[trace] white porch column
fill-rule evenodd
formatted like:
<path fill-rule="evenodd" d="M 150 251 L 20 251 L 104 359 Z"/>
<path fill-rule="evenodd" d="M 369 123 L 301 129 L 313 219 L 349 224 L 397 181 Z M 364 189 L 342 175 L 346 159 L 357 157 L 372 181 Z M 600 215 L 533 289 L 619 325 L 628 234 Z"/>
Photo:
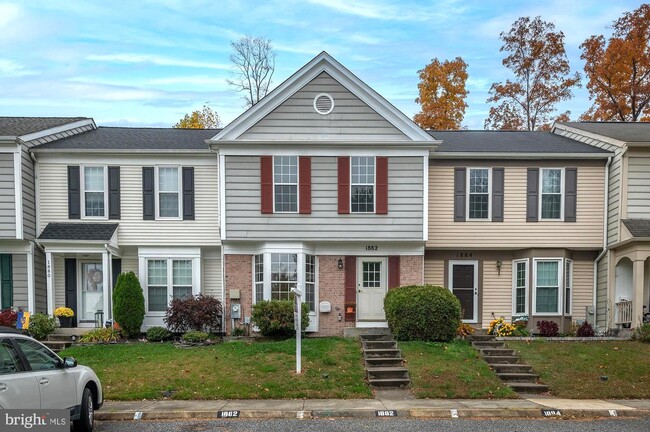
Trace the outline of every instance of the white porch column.
<path fill-rule="evenodd" d="M 51 252 L 46 252 L 46 276 L 47 298 L 47 311 L 48 315 L 53 316 L 54 310 L 55 301 L 54 294 L 54 272 L 53 257 Z"/>
<path fill-rule="evenodd" d="M 30 241 L 29 250 L 27 256 L 27 310 L 32 314 L 36 313 L 35 292 L 35 282 L 34 259 L 34 243 Z"/>
<path fill-rule="evenodd" d="M 104 292 L 103 293 L 103 304 L 104 320 L 108 320 L 111 312 L 111 304 L 110 297 L 111 293 L 110 280 L 111 282 L 110 273 L 110 255 L 108 251 L 102 252 L 102 273 L 103 277 L 102 284 Z"/>
<path fill-rule="evenodd" d="M 644 301 L 643 297 L 644 289 L 644 282 L 645 260 L 635 260 L 633 263 L 633 305 L 632 327 L 634 328 L 639 326 L 642 324 L 643 308 Z"/>

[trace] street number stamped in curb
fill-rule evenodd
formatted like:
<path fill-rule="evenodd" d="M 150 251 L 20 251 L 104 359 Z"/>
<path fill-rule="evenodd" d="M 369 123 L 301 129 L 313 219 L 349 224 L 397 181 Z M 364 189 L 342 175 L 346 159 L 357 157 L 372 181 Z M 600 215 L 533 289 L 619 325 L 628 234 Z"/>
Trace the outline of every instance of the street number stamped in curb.
<path fill-rule="evenodd" d="M 240 416 L 240 411 L 238 410 L 232 410 L 230 411 L 218 411 L 217 414 L 217 418 L 225 418 L 223 419 L 232 418 L 239 418 Z"/>
<path fill-rule="evenodd" d="M 376 412 L 376 416 L 379 417 L 397 417 L 397 411 L 395 410 L 377 410 Z"/>
<path fill-rule="evenodd" d="M 561 415 L 561 411 L 558 409 L 549 409 L 551 410 L 542 409 L 541 412 L 544 417 L 555 417 L 553 416 L 560 417 Z"/>
<path fill-rule="evenodd" d="M 609 411 L 609 415 L 612 417 L 617 417 L 618 415 L 616 410 L 614 409 L 609 409 L 611 410 L 607 410 Z"/>
<path fill-rule="evenodd" d="M 142 418 L 143 413 L 139 411 L 134 413 L 134 418 L 132 419 L 137 420 L 141 420 Z"/>
<path fill-rule="evenodd" d="M 450 412 L 451 418 L 459 418 L 458 414 L 458 410 L 456 409 L 451 409 Z"/>

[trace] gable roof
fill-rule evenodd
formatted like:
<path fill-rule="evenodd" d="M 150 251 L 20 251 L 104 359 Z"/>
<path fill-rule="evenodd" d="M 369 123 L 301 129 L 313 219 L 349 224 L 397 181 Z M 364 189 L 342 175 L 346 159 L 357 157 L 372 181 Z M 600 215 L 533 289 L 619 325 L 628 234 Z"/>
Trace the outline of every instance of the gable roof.
<path fill-rule="evenodd" d="M 650 123 L 646 122 L 561 122 L 557 124 L 563 125 L 595 134 L 615 139 L 624 142 L 629 142 L 650 143 Z"/>
<path fill-rule="evenodd" d="M 605 158 L 613 154 L 608 151 L 549 132 L 531 131 L 508 131 L 474 130 L 442 131 L 429 130 L 427 132 L 433 137 L 442 141 L 434 157 L 456 156 L 463 157 L 471 155 L 482 157 L 498 157 L 507 158 L 509 154 L 514 157 L 598 157 Z"/>
<path fill-rule="evenodd" d="M 245 132 L 291 96 L 320 74 L 326 72 L 366 104 L 413 141 L 430 142 L 434 140 L 410 119 L 384 98 L 327 53 L 324 50 L 262 99 L 234 120 L 212 138 L 211 142 L 236 140 Z"/>
<path fill-rule="evenodd" d="M 119 224 L 116 223 L 48 223 L 48 224 L 38 238 L 38 240 L 72 240 L 95 241 L 110 241 Z"/>
<path fill-rule="evenodd" d="M 622 219 L 623 223 L 633 237 L 650 238 L 650 219 Z"/>
<path fill-rule="evenodd" d="M 35 152 L 65 150 L 104 151 L 143 150 L 176 150 L 209 151 L 205 141 L 214 135 L 220 129 L 188 129 L 166 128 L 100 127 L 96 129 L 56 141 L 40 145 L 31 150 Z"/>
<path fill-rule="evenodd" d="M 91 120 L 90 118 L 84 117 L 0 117 L 0 136 L 23 136 L 53 128 L 84 120 Z"/>

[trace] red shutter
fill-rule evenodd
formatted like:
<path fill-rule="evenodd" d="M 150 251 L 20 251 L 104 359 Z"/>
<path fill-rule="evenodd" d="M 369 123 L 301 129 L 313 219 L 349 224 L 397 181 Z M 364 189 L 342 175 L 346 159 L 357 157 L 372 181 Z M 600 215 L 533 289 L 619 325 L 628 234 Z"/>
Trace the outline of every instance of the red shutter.
<path fill-rule="evenodd" d="M 338 214 L 350 214 L 350 157 L 338 157 Z"/>
<path fill-rule="evenodd" d="M 266 214 L 273 213 L 273 156 L 261 156 L 260 160 L 261 174 L 261 213 Z"/>
<path fill-rule="evenodd" d="M 376 157 L 376 214 L 388 214 L 388 157 Z"/>
<path fill-rule="evenodd" d="M 389 256 L 388 267 L 388 288 L 390 289 L 395 288 L 400 286 L 400 256 Z"/>
<path fill-rule="evenodd" d="M 299 214 L 311 214 L 311 157 L 301 157 L 299 159 Z"/>
<path fill-rule="evenodd" d="M 352 256 L 345 256 L 345 280 L 344 284 L 345 290 L 344 298 L 345 322 L 356 322 L 356 257 Z"/>

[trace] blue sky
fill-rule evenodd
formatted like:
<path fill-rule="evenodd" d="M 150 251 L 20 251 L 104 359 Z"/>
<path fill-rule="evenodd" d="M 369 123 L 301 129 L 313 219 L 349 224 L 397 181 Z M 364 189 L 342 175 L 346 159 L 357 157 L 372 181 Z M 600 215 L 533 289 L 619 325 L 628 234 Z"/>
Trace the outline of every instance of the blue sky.
<path fill-rule="evenodd" d="M 530 1 L 465 0 L 419 1 L 377 0 L 270 0 L 262 1 L 140 0 L 130 1 L 58 0 L 0 1 L 0 116 L 91 116 L 101 125 L 171 126 L 186 113 L 199 108 L 207 101 L 226 124 L 244 111 L 244 100 L 226 84 L 230 76 L 230 41 L 246 34 L 261 35 L 272 40 L 277 56 L 273 87 L 280 83 L 321 51 L 327 51 L 411 118 L 417 111 L 417 72 L 434 58 L 451 59 L 459 55 L 469 64 L 468 103 L 464 124 L 471 129 L 481 129 L 489 107 L 485 102 L 491 83 L 511 76 L 501 63 L 499 32 L 507 31 L 518 17 L 539 15 L 565 33 L 566 47 L 572 69 L 582 73 L 579 44 L 592 34 L 610 34 L 609 24 L 624 12 L 637 8 L 642 1 L 564 0 Z M 575 91 L 575 97 L 559 107 L 571 111 L 575 119 L 589 107 L 588 95 L 584 87 Z"/>

